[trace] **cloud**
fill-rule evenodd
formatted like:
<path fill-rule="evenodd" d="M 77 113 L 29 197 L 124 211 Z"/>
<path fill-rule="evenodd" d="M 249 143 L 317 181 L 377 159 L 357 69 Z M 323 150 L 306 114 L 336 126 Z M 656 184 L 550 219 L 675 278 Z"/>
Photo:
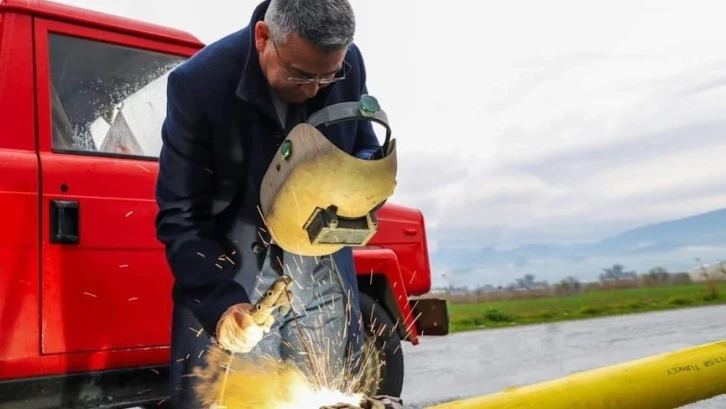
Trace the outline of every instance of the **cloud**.
<path fill-rule="evenodd" d="M 436 226 L 480 227 L 482 241 L 489 241 L 493 226 L 502 239 L 526 240 L 533 229 L 551 229 L 576 241 L 589 233 L 590 240 L 615 231 L 593 227 L 601 225 L 621 228 L 703 212 L 726 205 L 726 199 L 720 179 L 725 170 L 726 126 L 721 114 L 726 107 L 725 64 L 716 53 L 705 53 L 704 41 L 716 49 L 724 41 L 712 38 L 700 38 L 700 47 L 692 49 L 681 48 L 682 42 L 663 32 L 659 44 L 651 50 L 637 47 L 609 53 L 606 47 L 596 52 L 568 52 L 547 58 L 542 56 L 519 60 L 505 79 L 518 78 L 522 81 L 491 87 L 498 92 L 480 98 L 489 104 L 481 115 L 474 114 L 481 108 L 465 108 L 481 95 L 477 86 L 456 88 L 458 95 L 440 99 L 438 115 L 455 119 L 436 152 L 451 150 L 448 155 L 428 156 L 430 167 L 467 166 L 465 178 L 453 180 L 442 174 L 430 180 L 444 186 L 453 196 L 443 206 L 440 200 L 435 207 L 429 199 L 410 202 L 421 207 Z M 418 176 L 412 171 L 402 168 L 401 185 Z M 666 53 L 663 44 L 675 43 L 674 53 Z M 457 117 L 452 106 L 457 104 L 461 115 Z M 479 123 L 467 123 L 473 117 L 480 119 Z M 468 134 L 460 126 L 465 121 Z"/>
<path fill-rule="evenodd" d="M 721 181 L 726 170 L 726 121 L 722 120 L 726 107 L 726 26 L 722 21 L 726 5 L 725 1 L 632 1 L 586 2 L 567 0 L 536 2 L 519 0 L 492 3 L 457 0 L 434 2 L 352 0 L 358 19 L 357 42 L 363 52 L 367 66 L 369 92 L 377 96 L 388 113 L 399 148 L 399 184 L 393 200 L 424 210 L 433 247 L 490 245 L 513 246 L 523 243 L 595 240 L 643 224 L 726 207 L 726 194 Z M 63 1 L 184 29 L 209 43 L 244 26 L 258 1 L 183 3 L 167 1 L 67 0 Z"/>

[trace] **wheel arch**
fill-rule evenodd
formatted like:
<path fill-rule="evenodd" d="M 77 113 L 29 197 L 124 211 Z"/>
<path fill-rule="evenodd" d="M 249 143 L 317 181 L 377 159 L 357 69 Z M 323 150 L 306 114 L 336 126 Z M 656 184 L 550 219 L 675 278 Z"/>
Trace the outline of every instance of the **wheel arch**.
<path fill-rule="evenodd" d="M 411 343 L 415 336 L 409 332 L 407 333 L 405 324 L 406 320 L 392 290 L 392 286 L 386 276 L 382 273 L 373 272 L 366 276 L 360 275 L 357 277 L 359 292 L 367 295 L 375 301 L 388 315 L 394 323 L 397 332 L 401 339 Z"/>

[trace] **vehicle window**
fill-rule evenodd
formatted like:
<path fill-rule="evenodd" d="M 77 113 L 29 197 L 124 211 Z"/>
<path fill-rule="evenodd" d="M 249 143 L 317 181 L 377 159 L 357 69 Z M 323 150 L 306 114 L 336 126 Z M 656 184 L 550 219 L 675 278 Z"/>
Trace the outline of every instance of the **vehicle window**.
<path fill-rule="evenodd" d="M 161 147 L 161 128 L 166 112 L 166 83 L 168 74 L 187 58 L 52 33 L 49 37 L 52 126 L 52 147 L 54 151 L 96 153 L 100 155 L 158 157 Z"/>

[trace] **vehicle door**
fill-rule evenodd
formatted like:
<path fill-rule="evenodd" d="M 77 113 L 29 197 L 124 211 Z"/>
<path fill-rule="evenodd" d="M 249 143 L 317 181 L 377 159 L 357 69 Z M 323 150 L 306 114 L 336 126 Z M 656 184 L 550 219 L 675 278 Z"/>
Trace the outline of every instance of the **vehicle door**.
<path fill-rule="evenodd" d="M 190 48 L 128 35 L 38 18 L 35 25 L 35 44 L 39 154 L 41 169 L 41 257 L 42 353 L 49 354 L 151 347 L 169 345 L 171 311 L 171 277 L 162 247 L 156 239 L 154 223 L 156 208 L 154 197 L 158 155 L 161 145 L 160 129 L 166 113 L 166 79 L 169 72 L 195 51 Z"/>

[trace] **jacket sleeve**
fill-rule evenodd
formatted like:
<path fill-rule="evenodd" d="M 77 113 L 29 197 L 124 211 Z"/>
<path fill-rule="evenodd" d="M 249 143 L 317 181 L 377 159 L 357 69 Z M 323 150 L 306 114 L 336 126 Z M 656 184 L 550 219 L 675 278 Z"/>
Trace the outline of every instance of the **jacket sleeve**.
<path fill-rule="evenodd" d="M 211 211 L 213 198 L 212 149 L 208 122 L 193 99 L 181 72 L 173 71 L 169 76 L 167 86 L 167 115 L 162 126 L 162 145 L 156 189 L 156 200 L 159 208 L 156 218 L 157 237 L 165 246 L 167 259 L 174 278 L 174 302 L 190 309 L 210 336 L 215 336 L 217 322 L 222 313 L 231 305 L 249 301 L 248 293 L 233 279 L 235 273 L 233 244 L 217 231 Z"/>
<path fill-rule="evenodd" d="M 374 131 L 371 121 L 358 121 L 359 123 L 357 130 L 356 140 L 354 148 L 354 155 L 359 158 L 364 159 L 368 159 L 373 156 L 381 146 L 377 136 Z M 358 68 L 360 75 L 360 95 L 367 94 L 368 92 L 366 81 L 366 70 L 364 61 L 359 49 L 356 46 L 356 50 L 359 64 Z"/>

